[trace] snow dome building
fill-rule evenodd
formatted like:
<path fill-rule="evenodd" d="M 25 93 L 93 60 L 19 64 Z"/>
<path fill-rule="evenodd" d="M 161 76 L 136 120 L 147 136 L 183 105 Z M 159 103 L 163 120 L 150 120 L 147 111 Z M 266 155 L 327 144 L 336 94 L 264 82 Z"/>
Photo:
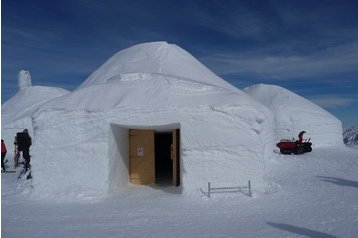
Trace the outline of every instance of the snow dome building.
<path fill-rule="evenodd" d="M 175 45 L 164 42 L 155 42 L 137 45 L 119 52 L 112 57 L 100 67 L 75 91 L 53 100 L 42 106 L 33 117 L 33 124 L 36 129 L 35 140 L 32 151 L 33 183 L 35 190 L 42 194 L 68 194 L 122 192 L 133 184 L 148 185 L 167 185 L 175 187 L 182 193 L 198 190 L 209 182 L 228 184 L 246 184 L 250 179 L 257 189 L 263 184 L 264 158 L 268 151 L 272 151 L 272 115 L 269 110 L 220 78 L 210 71 L 186 51 Z"/>
<path fill-rule="evenodd" d="M 245 185 L 250 179 L 255 190 L 264 189 L 265 183 L 263 178 L 265 159 L 271 156 L 278 139 L 295 137 L 300 130 L 307 130 L 315 146 L 343 144 L 340 121 L 324 110 L 305 99 L 283 88 L 267 85 L 256 85 L 242 91 L 234 87 L 213 73 L 186 51 L 175 45 L 164 42 L 153 42 L 133 46 L 114 55 L 95 71 L 73 92 L 53 88 L 34 86 L 26 87 L 2 106 L 2 130 L 12 138 L 18 130 L 28 128 L 33 136 L 33 144 L 31 148 L 31 157 L 34 193 L 43 196 L 62 196 L 92 194 L 96 196 L 111 193 L 126 193 L 130 187 L 141 185 L 156 189 L 169 186 L 178 193 L 190 193 L 206 186 L 208 182 L 225 186 Z"/>

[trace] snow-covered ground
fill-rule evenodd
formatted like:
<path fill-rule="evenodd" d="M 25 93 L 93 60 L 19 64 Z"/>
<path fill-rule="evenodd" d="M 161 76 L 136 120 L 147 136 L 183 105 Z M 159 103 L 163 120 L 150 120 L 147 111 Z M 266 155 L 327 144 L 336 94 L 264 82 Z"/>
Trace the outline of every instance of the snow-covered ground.
<path fill-rule="evenodd" d="M 300 155 L 287 155 L 275 154 L 266 162 L 265 179 L 268 183 L 265 193 L 256 191 L 253 183 L 254 197 L 249 197 L 242 193 L 224 193 L 212 194 L 211 198 L 207 198 L 199 190 L 191 196 L 183 196 L 168 188 L 162 187 L 130 186 L 127 194 L 105 196 L 101 198 L 85 197 L 70 200 L 64 199 L 41 200 L 32 195 L 30 181 L 17 180 L 17 174 L 2 174 L 2 237 L 60 237 L 156 237 L 322 237 L 357 237 L 358 229 L 358 150 L 341 147 L 337 148 L 314 148 L 311 153 Z M 206 189 L 205 183 L 202 189 Z"/>

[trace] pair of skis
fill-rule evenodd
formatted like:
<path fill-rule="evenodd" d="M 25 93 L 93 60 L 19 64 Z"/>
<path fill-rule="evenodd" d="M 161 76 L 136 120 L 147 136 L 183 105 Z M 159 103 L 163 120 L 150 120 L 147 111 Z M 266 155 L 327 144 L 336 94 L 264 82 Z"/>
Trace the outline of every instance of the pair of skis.
<path fill-rule="evenodd" d="M 31 165 L 25 165 L 19 175 L 17 179 L 19 180 L 20 179 L 24 176 L 26 175 L 26 180 L 30 179 L 32 178 L 31 171 Z M 26 172 L 30 171 L 29 172 L 29 173 Z"/>
<path fill-rule="evenodd" d="M 20 179 L 27 174 L 26 178 L 27 180 L 32 178 L 31 172 L 31 168 L 28 168 L 24 167 L 18 176 L 17 180 L 18 179 Z M 1 173 L 16 173 L 16 171 L 14 170 L 2 170 Z M 29 172 L 29 173 L 26 172 L 30 171 Z"/>

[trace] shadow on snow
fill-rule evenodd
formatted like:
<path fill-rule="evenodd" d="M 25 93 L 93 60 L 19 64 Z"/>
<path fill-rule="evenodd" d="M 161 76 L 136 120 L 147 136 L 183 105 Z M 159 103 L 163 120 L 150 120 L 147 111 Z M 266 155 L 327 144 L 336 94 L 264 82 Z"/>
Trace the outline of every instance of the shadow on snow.
<path fill-rule="evenodd" d="M 273 227 L 283 230 L 300 235 L 307 236 L 305 237 L 320 238 L 338 238 L 335 236 L 331 235 L 321 232 L 308 229 L 295 226 L 286 224 L 280 223 L 267 222 L 267 224 Z"/>
<path fill-rule="evenodd" d="M 346 186 L 358 188 L 358 182 L 350 180 L 343 179 L 339 178 L 332 177 L 320 176 L 316 176 L 321 179 L 321 181 L 327 182 L 342 186 Z"/>

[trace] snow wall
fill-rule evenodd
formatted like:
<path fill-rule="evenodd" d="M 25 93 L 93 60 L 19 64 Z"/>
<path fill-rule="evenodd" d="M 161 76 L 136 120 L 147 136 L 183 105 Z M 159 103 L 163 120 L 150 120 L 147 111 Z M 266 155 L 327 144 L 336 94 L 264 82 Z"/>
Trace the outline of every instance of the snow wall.
<path fill-rule="evenodd" d="M 298 134 L 301 130 L 307 132 L 304 136 L 305 139 L 311 138 L 313 149 L 315 147 L 338 146 L 343 146 L 343 131 L 341 121 L 325 110 L 308 100 L 284 88 L 274 85 L 259 84 L 243 89 L 249 95 L 272 111 L 275 119 L 274 128 L 276 140 L 298 138 Z"/>

